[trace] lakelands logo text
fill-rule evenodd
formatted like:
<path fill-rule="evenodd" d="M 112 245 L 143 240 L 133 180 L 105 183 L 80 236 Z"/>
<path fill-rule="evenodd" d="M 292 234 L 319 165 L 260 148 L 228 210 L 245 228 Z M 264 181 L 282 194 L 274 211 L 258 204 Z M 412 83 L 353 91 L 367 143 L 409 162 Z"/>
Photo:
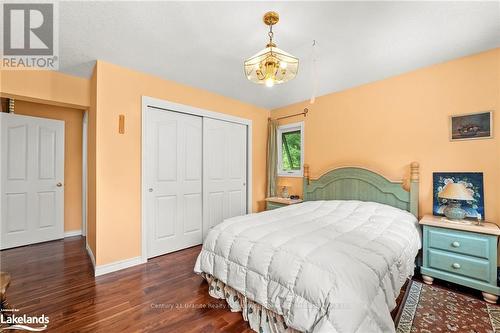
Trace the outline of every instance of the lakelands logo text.
<path fill-rule="evenodd" d="M 58 69 L 58 40 L 57 35 L 58 29 L 57 12 L 57 3 L 47 2 L 25 3 L 19 3 L 4 3 L 2 7 L 3 11 L 3 45 L 1 67 L 5 69 Z"/>
<path fill-rule="evenodd" d="M 26 315 L 18 316 L 15 314 L 8 315 L 0 314 L 0 331 L 5 330 L 23 330 L 27 331 L 36 332 L 43 331 L 47 329 L 49 322 L 49 318 L 43 314 L 40 316 L 28 316 Z"/>

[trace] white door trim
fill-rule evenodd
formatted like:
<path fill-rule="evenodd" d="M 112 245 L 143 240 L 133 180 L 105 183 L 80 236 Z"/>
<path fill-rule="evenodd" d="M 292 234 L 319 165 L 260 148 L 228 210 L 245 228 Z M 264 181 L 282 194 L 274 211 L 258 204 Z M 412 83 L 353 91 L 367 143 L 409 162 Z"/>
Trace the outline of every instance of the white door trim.
<path fill-rule="evenodd" d="M 148 107 L 171 111 L 179 112 L 198 116 L 205 117 L 242 124 L 247 126 L 247 213 L 252 212 L 252 186 L 253 188 L 252 176 L 253 157 L 252 150 L 252 120 L 203 109 L 146 96 L 142 96 L 141 133 L 141 222 L 141 259 L 142 263 L 147 262 L 147 234 L 144 199 L 146 196 L 146 188 L 143 186 L 145 178 L 144 158 L 145 144 L 145 135 L 144 137 L 146 122 L 146 114 Z"/>
<path fill-rule="evenodd" d="M 87 146 L 88 128 L 88 111 L 85 110 L 83 113 L 82 126 L 82 225 L 81 232 L 82 236 L 87 236 L 87 160 L 88 150 Z"/>

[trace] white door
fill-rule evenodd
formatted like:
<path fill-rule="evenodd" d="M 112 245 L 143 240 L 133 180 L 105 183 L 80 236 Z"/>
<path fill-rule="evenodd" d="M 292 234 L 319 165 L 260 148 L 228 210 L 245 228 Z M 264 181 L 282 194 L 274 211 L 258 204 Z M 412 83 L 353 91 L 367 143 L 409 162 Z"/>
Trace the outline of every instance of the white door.
<path fill-rule="evenodd" d="M 147 250 L 148 258 L 164 254 L 202 243 L 202 118 L 170 111 L 165 111 L 149 108 L 145 114 L 145 134 L 146 142 L 144 154 L 145 167 L 144 174 L 144 197 L 146 201 L 145 215 L 148 238 Z"/>
<path fill-rule="evenodd" d="M 204 118 L 203 127 L 204 164 L 203 219 L 204 223 L 203 232 L 205 237 L 209 229 L 228 218 L 246 214 L 247 208 L 247 126 L 240 124 L 208 118 Z"/>
<path fill-rule="evenodd" d="M 0 215 L 1 219 L 1 240 L 0 249 L 5 249 L 40 242 L 63 238 L 64 232 L 64 121 L 54 120 L 4 113 L 0 113 L 1 185 Z"/>

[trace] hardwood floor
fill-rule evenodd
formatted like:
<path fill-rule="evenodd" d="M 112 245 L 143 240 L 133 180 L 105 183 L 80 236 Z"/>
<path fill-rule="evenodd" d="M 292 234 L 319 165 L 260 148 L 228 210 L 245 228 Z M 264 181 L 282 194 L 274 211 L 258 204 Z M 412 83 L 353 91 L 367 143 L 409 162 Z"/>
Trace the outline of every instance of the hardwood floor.
<path fill-rule="evenodd" d="M 91 262 L 86 253 L 84 237 L 73 237 L 61 240 L 7 250 L 0 251 L 0 269 L 12 274 L 12 283 L 6 295 L 11 307 L 19 309 L 18 315 L 46 315 L 50 318 L 49 332 L 243 332 L 252 332 L 239 313 L 230 312 L 224 301 L 210 298 L 207 285 L 193 270 L 196 257 L 200 250 L 199 246 L 149 260 L 146 264 L 94 278 Z"/>
<path fill-rule="evenodd" d="M 74 237 L 63 240 L 44 243 L 7 250 L 0 251 L 0 269 L 12 274 L 12 283 L 6 295 L 11 307 L 21 310 L 16 314 L 39 315 L 45 314 L 50 320 L 48 331 L 54 332 L 239 332 L 249 333 L 253 332 L 242 318 L 240 313 L 231 313 L 224 301 L 211 298 L 208 294 L 208 287 L 201 277 L 193 273 L 194 264 L 201 247 L 199 246 L 151 259 L 145 264 L 94 278 L 92 266 L 85 249 L 85 239 L 81 237 Z M 396 308 L 392 313 L 394 319 L 397 313 Z M 403 299 L 404 289 L 399 298 Z"/>

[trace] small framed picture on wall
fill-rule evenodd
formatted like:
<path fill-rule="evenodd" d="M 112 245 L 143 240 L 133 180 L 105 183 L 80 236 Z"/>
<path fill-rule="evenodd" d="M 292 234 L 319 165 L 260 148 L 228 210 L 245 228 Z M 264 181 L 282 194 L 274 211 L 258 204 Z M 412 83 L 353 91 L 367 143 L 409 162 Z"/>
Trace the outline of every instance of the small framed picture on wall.
<path fill-rule="evenodd" d="M 485 111 L 482 112 L 450 116 L 450 140 L 453 141 L 466 140 L 493 138 L 493 111 Z"/>

